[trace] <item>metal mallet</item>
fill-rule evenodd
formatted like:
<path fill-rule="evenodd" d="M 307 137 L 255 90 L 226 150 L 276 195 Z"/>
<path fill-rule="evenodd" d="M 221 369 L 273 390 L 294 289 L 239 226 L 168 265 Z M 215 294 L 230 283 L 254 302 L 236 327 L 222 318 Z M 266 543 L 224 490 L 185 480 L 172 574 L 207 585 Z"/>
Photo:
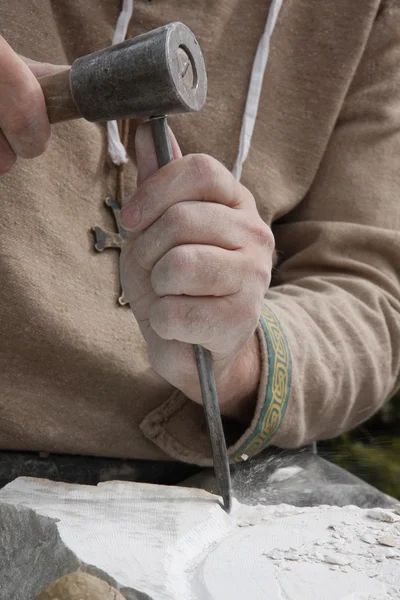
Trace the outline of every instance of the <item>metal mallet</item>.
<path fill-rule="evenodd" d="M 54 75 L 39 79 L 45 98 L 50 122 L 55 123 L 82 117 L 93 122 L 133 118 L 151 118 L 153 135 L 160 168 L 173 160 L 166 115 L 200 110 L 205 102 L 207 90 L 207 79 L 204 61 L 199 44 L 190 29 L 181 23 L 176 22 L 75 60 L 71 68 Z M 206 418 L 212 450 L 214 467 L 225 510 L 229 512 L 231 508 L 231 483 L 228 457 L 218 400 L 210 352 L 198 345 L 194 345 L 195 354 Z"/>

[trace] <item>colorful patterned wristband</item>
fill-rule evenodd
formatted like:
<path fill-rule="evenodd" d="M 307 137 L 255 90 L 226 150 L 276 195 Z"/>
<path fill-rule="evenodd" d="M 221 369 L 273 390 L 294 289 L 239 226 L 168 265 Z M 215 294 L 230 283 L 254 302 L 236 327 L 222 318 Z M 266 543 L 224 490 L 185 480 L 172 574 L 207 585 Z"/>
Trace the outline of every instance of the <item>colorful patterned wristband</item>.
<path fill-rule="evenodd" d="M 292 367 L 290 350 L 285 336 L 279 322 L 274 313 L 265 305 L 260 318 L 261 324 L 265 337 L 268 353 L 269 373 L 265 393 L 265 402 L 256 425 L 252 433 L 245 443 L 237 450 L 232 458 L 233 462 L 240 462 L 242 455 L 253 456 L 262 451 L 279 428 L 284 418 L 290 394 Z"/>

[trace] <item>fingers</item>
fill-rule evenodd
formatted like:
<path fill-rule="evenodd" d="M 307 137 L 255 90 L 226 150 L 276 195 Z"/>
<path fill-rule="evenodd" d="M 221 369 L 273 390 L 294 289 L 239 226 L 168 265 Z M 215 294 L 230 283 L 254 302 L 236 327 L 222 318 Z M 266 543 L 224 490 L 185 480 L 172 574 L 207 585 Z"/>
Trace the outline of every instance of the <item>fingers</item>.
<path fill-rule="evenodd" d="M 169 251 L 155 266 L 151 274 L 151 281 L 154 292 L 160 297 L 171 295 L 204 296 L 226 296 L 235 294 L 242 289 L 243 283 L 247 281 L 248 271 L 247 257 L 243 253 L 227 250 L 213 246 L 191 244 L 176 247 Z"/>
<path fill-rule="evenodd" d="M 254 298 L 254 290 L 247 290 L 239 295 L 226 296 L 217 298 L 176 296 L 166 296 L 155 301 L 150 308 L 149 317 L 151 327 L 163 340 L 173 340 L 191 344 L 195 343 L 200 344 L 216 353 L 229 353 L 243 343 L 243 334 L 246 338 L 255 331 L 262 308 L 263 297 L 260 293 L 260 298 Z"/>
<path fill-rule="evenodd" d="M 188 390 L 193 388 L 193 369 L 194 353 L 192 344 L 186 344 L 173 340 L 164 340 L 149 326 L 146 332 L 145 336 L 148 346 L 148 355 L 150 363 L 159 375 L 165 379 L 175 387 L 182 390 Z M 201 392 L 198 388 L 198 399 L 201 400 Z"/>
<path fill-rule="evenodd" d="M 151 123 L 145 123 L 138 126 L 135 139 L 137 165 L 138 171 L 138 186 L 159 169 L 153 137 Z M 182 158 L 182 154 L 176 139 L 171 129 L 169 127 L 169 132 L 174 159 Z"/>
<path fill-rule="evenodd" d="M 204 244 L 213 245 L 230 250 L 240 249 L 248 239 L 244 218 L 238 212 L 220 204 L 193 201 L 178 203 L 169 208 L 156 222 L 142 233 L 135 241 L 133 245 L 133 251 L 135 258 L 145 270 L 150 271 L 161 258 L 165 254 L 174 247 L 186 244 Z"/>
<path fill-rule="evenodd" d="M 50 136 L 50 128 L 43 93 L 37 80 L 26 64 L 21 60 L 0 35 L 0 127 L 10 146 L 15 154 L 24 158 L 32 158 L 39 155 L 46 149 Z"/>
<path fill-rule="evenodd" d="M 163 372 L 155 356 L 160 348 L 165 349 L 166 378 L 171 382 L 171 349 L 189 351 L 192 343 L 201 344 L 221 358 L 231 355 L 254 335 L 270 281 L 274 239 L 270 228 L 262 221 L 251 193 L 233 178 L 230 172 L 216 160 L 206 155 L 193 155 L 179 158 L 175 149 L 175 160 L 159 170 L 150 125 L 139 128 L 136 140 L 138 169 L 142 183 L 135 195 L 123 208 L 120 214 L 122 226 L 131 231 L 121 255 L 121 280 L 123 288 L 149 347 L 152 364 L 156 364 L 158 373 Z M 191 365 L 194 359 L 191 354 L 186 357 Z M 183 390 L 181 378 L 176 386 Z M 177 375 L 182 377 L 182 368 Z"/>
<path fill-rule="evenodd" d="M 121 222 L 124 228 L 138 234 L 157 220 L 165 211 L 173 205 L 184 201 L 193 200 L 219 203 L 232 208 L 241 208 L 246 205 L 256 206 L 254 200 L 250 192 L 239 183 L 226 168 L 213 158 L 205 155 L 198 154 L 186 156 L 167 165 L 146 180 L 137 191 L 132 200 L 127 203 L 121 212 Z"/>

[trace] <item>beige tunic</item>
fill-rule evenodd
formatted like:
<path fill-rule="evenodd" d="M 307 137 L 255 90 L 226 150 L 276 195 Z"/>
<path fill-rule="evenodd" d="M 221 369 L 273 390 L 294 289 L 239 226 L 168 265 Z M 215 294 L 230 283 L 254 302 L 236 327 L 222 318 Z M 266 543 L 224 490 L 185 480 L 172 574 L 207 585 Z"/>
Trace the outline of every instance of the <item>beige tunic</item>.
<path fill-rule="evenodd" d="M 231 448 L 232 457 L 254 453 L 270 443 L 286 448 L 333 436 L 367 419 L 397 388 L 400 360 L 400 0 L 284 0 L 273 39 L 252 148 L 241 179 L 255 196 L 262 218 L 273 227 L 279 259 L 259 331 L 263 355 L 263 373 L 256 412 L 251 426 Z M 0 178 L 0 448 L 152 459 L 174 458 L 204 464 L 209 451 L 202 410 L 150 370 L 145 345 L 130 309 L 119 307 L 118 251 L 94 252 L 92 226 L 116 227 L 103 201 L 115 192 L 115 170 L 107 163 L 104 127 L 80 121 L 54 126 L 50 149 L 38 160 L 20 160 L 10 173 Z M 204 51 L 209 75 L 209 99 L 202 113 L 175 118 L 171 123 L 184 153 L 202 151 L 233 168 L 253 57 L 267 17 L 270 0 L 136 0 L 129 36 L 178 19 L 193 29 Z M 37 60 L 62 63 L 110 44 L 120 6 L 119 0 L 7 1 L 0 2 L 0 32 L 17 52 Z M 132 163 L 127 184 L 133 188 L 135 170 Z"/>

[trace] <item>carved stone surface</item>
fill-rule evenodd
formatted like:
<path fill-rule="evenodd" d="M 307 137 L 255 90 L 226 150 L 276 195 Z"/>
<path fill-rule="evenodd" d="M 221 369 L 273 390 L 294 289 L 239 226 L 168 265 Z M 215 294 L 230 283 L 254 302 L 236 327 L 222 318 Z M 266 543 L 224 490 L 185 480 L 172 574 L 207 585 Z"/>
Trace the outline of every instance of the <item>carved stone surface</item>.
<path fill-rule="evenodd" d="M 221 507 L 219 498 L 197 489 L 121 482 L 110 482 L 93 487 L 51 482 L 46 480 L 20 478 L 0 490 L 0 600 L 31 600 L 62 575 L 78 571 L 92 574 L 110 585 L 126 600 L 246 600 L 259 598 L 271 600 L 313 600 L 328 599 L 361 598 L 391 600 L 400 598 L 400 532 L 397 508 L 364 510 L 353 506 L 343 508 L 326 506 L 298 507 L 283 504 L 272 506 L 246 506 L 236 501 L 230 516 Z M 94 595 L 84 596 L 78 600 L 98 600 Z M 383 537 L 390 540 L 390 546 L 380 544 Z"/>

